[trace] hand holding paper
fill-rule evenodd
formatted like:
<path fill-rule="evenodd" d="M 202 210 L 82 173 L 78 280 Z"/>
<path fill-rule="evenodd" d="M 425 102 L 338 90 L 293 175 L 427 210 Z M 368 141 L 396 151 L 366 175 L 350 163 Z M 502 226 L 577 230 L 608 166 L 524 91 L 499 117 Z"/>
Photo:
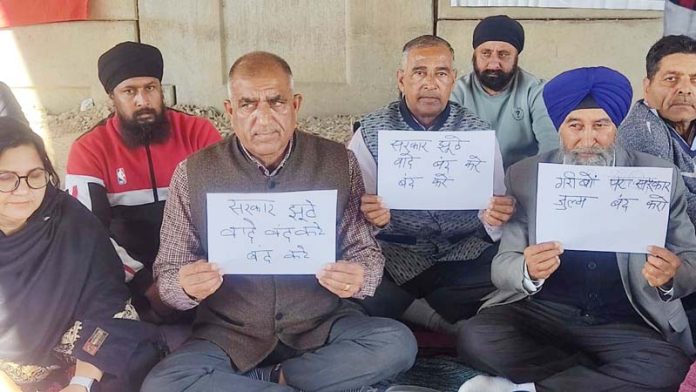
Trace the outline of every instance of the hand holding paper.
<path fill-rule="evenodd" d="M 342 261 L 336 261 L 338 262 L 325 265 L 316 275 L 321 285 L 341 298 L 349 298 L 359 292 L 362 287 L 364 280 L 364 269 L 362 265 L 355 263 L 349 263 Z"/>
<path fill-rule="evenodd" d="M 525 261 L 530 278 L 534 281 L 549 278 L 557 269 L 560 265 L 560 260 L 559 256 L 563 253 L 563 249 L 560 243 L 556 242 L 547 242 L 529 246 L 524 251 L 524 255 Z"/>
<path fill-rule="evenodd" d="M 186 294 L 200 302 L 215 292 L 221 286 L 223 279 L 218 266 L 205 260 L 199 260 L 194 263 L 188 264 L 182 267 L 179 271 L 179 281 L 182 288 Z"/>
<path fill-rule="evenodd" d="M 492 196 L 489 206 L 484 212 L 483 217 L 486 224 L 493 226 L 501 226 L 509 220 L 514 212 L 515 208 L 515 199 L 510 196 Z"/>
<path fill-rule="evenodd" d="M 390 222 L 391 215 L 389 209 L 385 207 L 381 197 L 371 194 L 366 194 L 361 197 L 361 206 L 360 208 L 367 221 L 373 225 L 381 228 L 385 226 Z"/>
<path fill-rule="evenodd" d="M 667 249 L 655 246 L 649 246 L 648 251 L 647 260 L 643 268 L 642 272 L 651 287 L 658 287 L 663 286 L 671 282 L 680 266 L 681 266 L 681 261 L 679 257 Z"/>

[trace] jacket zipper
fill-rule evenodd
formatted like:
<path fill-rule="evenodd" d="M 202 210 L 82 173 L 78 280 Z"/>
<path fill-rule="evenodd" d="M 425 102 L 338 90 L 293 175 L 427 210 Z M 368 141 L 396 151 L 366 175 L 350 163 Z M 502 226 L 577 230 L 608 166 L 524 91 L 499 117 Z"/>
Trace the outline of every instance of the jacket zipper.
<path fill-rule="evenodd" d="M 155 202 L 158 202 L 159 200 L 157 189 L 157 185 L 152 158 L 151 152 L 148 144 L 145 147 L 148 160 L 149 169 L 150 173 L 153 196 Z"/>

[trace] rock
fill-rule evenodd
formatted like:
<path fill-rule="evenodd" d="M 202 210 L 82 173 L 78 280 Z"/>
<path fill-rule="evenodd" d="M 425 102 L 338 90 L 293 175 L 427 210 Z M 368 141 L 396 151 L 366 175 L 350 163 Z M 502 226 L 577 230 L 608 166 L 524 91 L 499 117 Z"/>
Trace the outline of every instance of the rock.
<path fill-rule="evenodd" d="M 95 105 L 94 101 L 92 98 L 88 98 L 84 100 L 83 100 L 80 105 L 80 111 L 83 112 L 84 112 L 94 107 Z"/>

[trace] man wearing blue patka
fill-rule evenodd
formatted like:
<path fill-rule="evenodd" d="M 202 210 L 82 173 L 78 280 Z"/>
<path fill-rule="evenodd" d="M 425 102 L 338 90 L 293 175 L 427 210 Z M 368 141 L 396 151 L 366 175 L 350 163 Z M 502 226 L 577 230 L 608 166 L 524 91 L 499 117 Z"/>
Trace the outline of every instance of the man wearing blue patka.
<path fill-rule="evenodd" d="M 545 85 L 543 96 L 550 116 L 560 135 L 560 148 L 522 161 L 510 167 L 506 176 L 507 194 L 517 199 L 517 209 L 503 231 L 500 249 L 492 264 L 492 280 L 498 289 L 484 305 L 478 315 L 465 322 L 458 337 L 458 348 L 461 356 L 475 367 L 499 377 L 478 376 L 463 385 L 459 391 L 671 391 L 677 389 L 687 370 L 695 350 L 680 298 L 696 290 L 696 235 L 686 212 L 685 185 L 671 163 L 643 153 L 629 151 L 615 145 L 617 127 L 627 114 L 632 96 L 630 83 L 621 73 L 605 67 L 573 69 L 558 76 Z M 567 165 L 666 167 L 673 170 L 666 247 L 648 246 L 645 253 L 625 253 L 563 250 L 563 244 L 556 241 L 536 243 L 538 167 L 540 163 L 563 163 Z"/>

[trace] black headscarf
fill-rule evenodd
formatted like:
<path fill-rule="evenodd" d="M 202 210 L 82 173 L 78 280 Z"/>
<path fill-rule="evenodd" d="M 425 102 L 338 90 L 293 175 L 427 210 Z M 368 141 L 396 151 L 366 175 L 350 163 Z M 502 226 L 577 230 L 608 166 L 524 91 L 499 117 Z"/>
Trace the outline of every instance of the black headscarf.
<path fill-rule="evenodd" d="M 122 368 L 121 362 L 127 361 L 128 354 L 142 339 L 140 326 L 145 324 L 129 320 L 115 320 L 113 316 L 125 309 L 129 293 L 124 281 L 123 268 L 105 229 L 98 219 L 76 200 L 49 184 L 40 208 L 28 219 L 26 226 L 8 237 L 0 233 L 0 360 L 23 364 L 45 366 L 52 363 L 51 350 L 59 343 L 62 336 L 76 321 L 81 321 L 80 338 L 73 349 L 73 355 L 95 365 L 106 373 Z M 85 353 L 85 343 L 95 336 L 104 340 L 93 339 L 97 344 L 88 349 L 95 355 Z M 128 344 L 129 334 L 136 343 Z M 116 359 L 114 351 L 123 356 Z"/>

